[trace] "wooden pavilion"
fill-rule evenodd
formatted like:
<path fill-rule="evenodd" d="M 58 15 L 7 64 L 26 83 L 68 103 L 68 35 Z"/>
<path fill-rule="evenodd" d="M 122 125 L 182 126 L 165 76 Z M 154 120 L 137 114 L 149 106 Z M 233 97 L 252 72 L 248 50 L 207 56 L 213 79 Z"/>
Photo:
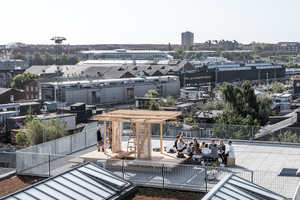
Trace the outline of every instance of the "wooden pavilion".
<path fill-rule="evenodd" d="M 117 110 L 104 114 L 106 115 L 97 115 L 93 116 L 99 121 L 104 121 L 104 138 L 107 138 L 106 128 L 106 122 L 111 121 L 112 125 L 112 153 L 120 153 L 116 158 L 126 158 L 130 155 L 134 155 L 135 158 L 140 159 L 142 155 L 144 159 L 150 160 L 152 155 L 151 142 L 151 124 L 160 124 L 160 153 L 163 153 L 162 136 L 162 128 L 163 124 L 165 124 L 167 120 L 176 120 L 178 116 L 180 116 L 182 112 L 170 111 L 159 111 L 137 110 Z M 127 122 L 131 123 L 129 136 L 126 151 L 122 150 L 122 122 Z M 106 142 L 104 142 L 104 152 L 106 155 Z"/>

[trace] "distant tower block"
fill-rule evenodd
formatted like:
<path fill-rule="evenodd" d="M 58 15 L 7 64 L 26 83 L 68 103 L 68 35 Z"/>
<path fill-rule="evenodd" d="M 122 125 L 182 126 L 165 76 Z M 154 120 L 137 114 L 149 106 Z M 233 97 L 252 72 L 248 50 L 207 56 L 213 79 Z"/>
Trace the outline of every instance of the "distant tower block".
<path fill-rule="evenodd" d="M 183 46 L 192 45 L 194 44 L 194 33 L 187 31 L 185 33 L 184 31 L 181 35 L 181 43 Z"/>

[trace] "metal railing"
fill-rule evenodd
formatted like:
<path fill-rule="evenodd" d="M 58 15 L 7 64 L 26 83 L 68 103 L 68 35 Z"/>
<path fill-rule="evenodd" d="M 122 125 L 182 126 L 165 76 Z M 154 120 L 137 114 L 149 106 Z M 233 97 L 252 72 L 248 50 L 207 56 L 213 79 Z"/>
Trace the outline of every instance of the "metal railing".
<path fill-rule="evenodd" d="M 211 138 L 221 139 L 226 140 L 232 139 L 233 140 L 243 140 L 252 142 L 257 141 L 275 142 L 280 143 L 284 142 L 291 143 L 300 143 L 300 128 L 296 127 L 286 127 L 280 126 L 273 129 L 269 129 L 265 127 L 256 126 L 238 125 L 216 124 L 198 124 L 176 123 L 171 125 L 167 124 L 163 126 L 163 137 L 167 138 L 168 137 L 175 138 L 176 135 L 180 135 L 182 134 L 186 137 L 193 138 L 193 137 L 206 139 Z M 157 136 L 160 134 L 159 129 L 154 125 L 152 128 L 152 136 Z M 127 134 L 126 130 L 122 132 Z"/>
<path fill-rule="evenodd" d="M 106 169 L 107 169 L 115 174 L 140 186 L 175 189 L 179 190 L 203 192 L 207 192 L 211 189 L 225 176 L 232 173 L 238 176 L 268 189 L 272 191 L 292 199 L 300 179 L 300 177 L 290 177 L 278 176 L 277 172 L 257 171 L 253 171 L 242 169 L 221 167 L 215 168 L 208 166 L 162 163 L 132 160 L 108 160 L 106 162 Z M 23 152 L 21 153 L 17 153 L 17 156 L 21 156 L 17 159 L 17 164 L 19 167 L 17 173 L 21 175 L 27 175 L 47 177 L 54 176 L 64 172 L 68 170 L 74 166 L 91 159 L 96 164 L 99 159 L 91 158 L 92 159 L 86 158 L 85 159 L 72 156 L 31 153 L 27 152 Z M 26 159 L 26 165 L 22 164 L 22 159 Z"/>

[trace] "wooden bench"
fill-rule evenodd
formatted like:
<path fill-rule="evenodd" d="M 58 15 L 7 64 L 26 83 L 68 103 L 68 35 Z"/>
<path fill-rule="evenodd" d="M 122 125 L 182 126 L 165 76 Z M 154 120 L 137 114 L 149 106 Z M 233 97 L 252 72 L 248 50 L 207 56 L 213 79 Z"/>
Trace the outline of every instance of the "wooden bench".
<path fill-rule="evenodd" d="M 83 158 L 78 157 L 76 158 L 72 158 L 72 159 L 67 161 L 67 162 L 72 163 L 81 164 L 85 163 L 85 159 Z"/>

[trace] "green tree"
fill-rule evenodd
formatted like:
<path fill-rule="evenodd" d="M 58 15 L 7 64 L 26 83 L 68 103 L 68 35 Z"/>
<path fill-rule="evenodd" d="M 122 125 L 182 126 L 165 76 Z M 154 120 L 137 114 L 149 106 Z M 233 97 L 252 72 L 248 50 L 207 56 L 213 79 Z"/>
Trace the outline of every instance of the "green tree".
<path fill-rule="evenodd" d="M 202 110 L 220 110 L 224 109 L 225 105 L 224 101 L 220 100 L 215 100 L 213 101 L 209 101 L 203 105 Z"/>
<path fill-rule="evenodd" d="M 277 93 L 283 93 L 281 92 L 285 91 L 285 87 L 284 87 L 278 82 L 277 81 L 274 85 L 274 91 Z"/>
<path fill-rule="evenodd" d="M 43 59 L 41 57 L 39 52 L 35 51 L 33 54 L 33 64 L 36 65 L 43 65 Z"/>
<path fill-rule="evenodd" d="M 20 130 L 16 135 L 15 138 L 16 138 L 16 142 L 18 146 L 27 146 L 26 139 L 26 132 L 21 129 Z"/>
<path fill-rule="evenodd" d="M 14 59 L 20 59 L 24 61 L 28 61 L 27 60 L 26 56 L 22 54 L 19 52 L 14 56 L 13 60 Z"/>
<path fill-rule="evenodd" d="M 262 51 L 267 51 L 271 50 L 270 44 L 263 44 L 261 45 Z"/>
<path fill-rule="evenodd" d="M 254 125 L 255 119 L 259 124 L 263 125 L 269 120 L 269 116 L 273 114 L 271 106 L 273 102 L 268 96 L 264 96 L 257 98 L 255 94 L 254 95 L 254 90 L 250 82 L 251 81 L 244 81 L 241 87 L 234 86 L 231 84 L 225 83 L 225 88 L 222 88 L 222 95 L 226 106 L 224 107 L 222 115 L 220 115 L 216 121 L 218 123 L 222 123 L 231 124 L 230 120 L 237 119 L 240 117 L 243 119 L 248 117 L 248 114 L 254 121 L 248 120 L 242 120 L 243 123 L 248 123 L 242 125 Z"/>
<path fill-rule="evenodd" d="M 55 61 L 53 57 L 50 53 L 46 52 L 45 52 L 43 56 L 44 64 L 47 65 L 51 65 L 55 64 Z"/>
<path fill-rule="evenodd" d="M 40 47 L 40 50 L 47 50 L 47 48 L 45 47 Z"/>
<path fill-rule="evenodd" d="M 67 135 L 66 124 L 61 122 L 62 121 L 58 118 L 55 118 L 48 120 L 45 128 L 45 124 L 42 120 L 38 119 L 34 119 L 26 123 L 26 136 L 28 144 L 31 146 L 39 144 L 43 142 L 43 134 L 45 130 L 46 132 L 46 141 L 49 141 L 57 139 L 63 137 Z"/>
<path fill-rule="evenodd" d="M 44 125 L 42 121 L 43 120 L 38 119 L 34 119 L 26 123 L 26 133 L 27 141 L 30 146 L 35 146 L 33 145 L 41 144 L 43 141 L 43 133 Z"/>
<path fill-rule="evenodd" d="M 259 45 L 257 44 L 252 46 L 252 51 L 257 54 L 258 53 L 262 51 L 262 47 Z"/>
<path fill-rule="evenodd" d="M 150 106 L 148 110 L 153 110 L 151 111 L 156 110 L 161 110 L 159 108 L 160 106 L 158 102 L 154 99 L 151 99 Z"/>
<path fill-rule="evenodd" d="M 188 53 L 185 53 L 184 55 L 184 59 L 190 59 L 191 57 L 192 56 Z"/>
<path fill-rule="evenodd" d="M 169 95 L 166 100 L 167 101 L 162 101 L 160 106 L 163 107 L 173 107 L 175 103 L 175 101 L 173 97 Z"/>
<path fill-rule="evenodd" d="M 196 52 L 195 55 L 195 59 L 200 59 L 201 57 L 200 53 L 198 52 Z"/>
<path fill-rule="evenodd" d="M 186 47 L 186 51 L 193 51 L 193 46 L 189 45 Z"/>
<path fill-rule="evenodd" d="M 172 51 L 171 44 L 169 42 L 168 47 L 168 51 Z"/>
<path fill-rule="evenodd" d="M 198 48 L 197 47 L 193 47 L 192 50 L 193 51 L 198 51 Z"/>
<path fill-rule="evenodd" d="M 65 65 L 69 64 L 69 59 L 67 55 L 63 53 L 60 57 L 60 63 L 61 65 Z"/>
<path fill-rule="evenodd" d="M 156 90 L 152 89 L 151 90 L 150 89 L 146 95 L 145 93 L 145 97 L 150 98 L 157 98 L 157 97 L 159 94 Z"/>
<path fill-rule="evenodd" d="M 184 122 L 187 123 L 195 123 L 198 121 L 194 118 L 196 111 L 196 109 L 192 109 L 191 111 L 185 119 L 184 117 Z"/>
<path fill-rule="evenodd" d="M 59 119 L 61 118 L 53 118 L 49 120 L 48 120 L 46 125 L 46 129 L 47 141 L 49 141 L 57 139 L 63 137 L 67 135 L 67 127 L 66 123 L 64 123 Z"/>
<path fill-rule="evenodd" d="M 24 85 L 31 81 L 35 79 L 37 79 L 41 78 L 41 76 L 28 72 L 26 73 L 20 74 L 15 77 L 14 77 L 12 82 L 11 87 L 15 89 L 24 89 Z"/>
<path fill-rule="evenodd" d="M 74 57 L 69 58 L 69 63 L 70 65 L 74 65 L 78 63 L 79 62 L 80 62 L 79 58 L 76 56 Z"/>

